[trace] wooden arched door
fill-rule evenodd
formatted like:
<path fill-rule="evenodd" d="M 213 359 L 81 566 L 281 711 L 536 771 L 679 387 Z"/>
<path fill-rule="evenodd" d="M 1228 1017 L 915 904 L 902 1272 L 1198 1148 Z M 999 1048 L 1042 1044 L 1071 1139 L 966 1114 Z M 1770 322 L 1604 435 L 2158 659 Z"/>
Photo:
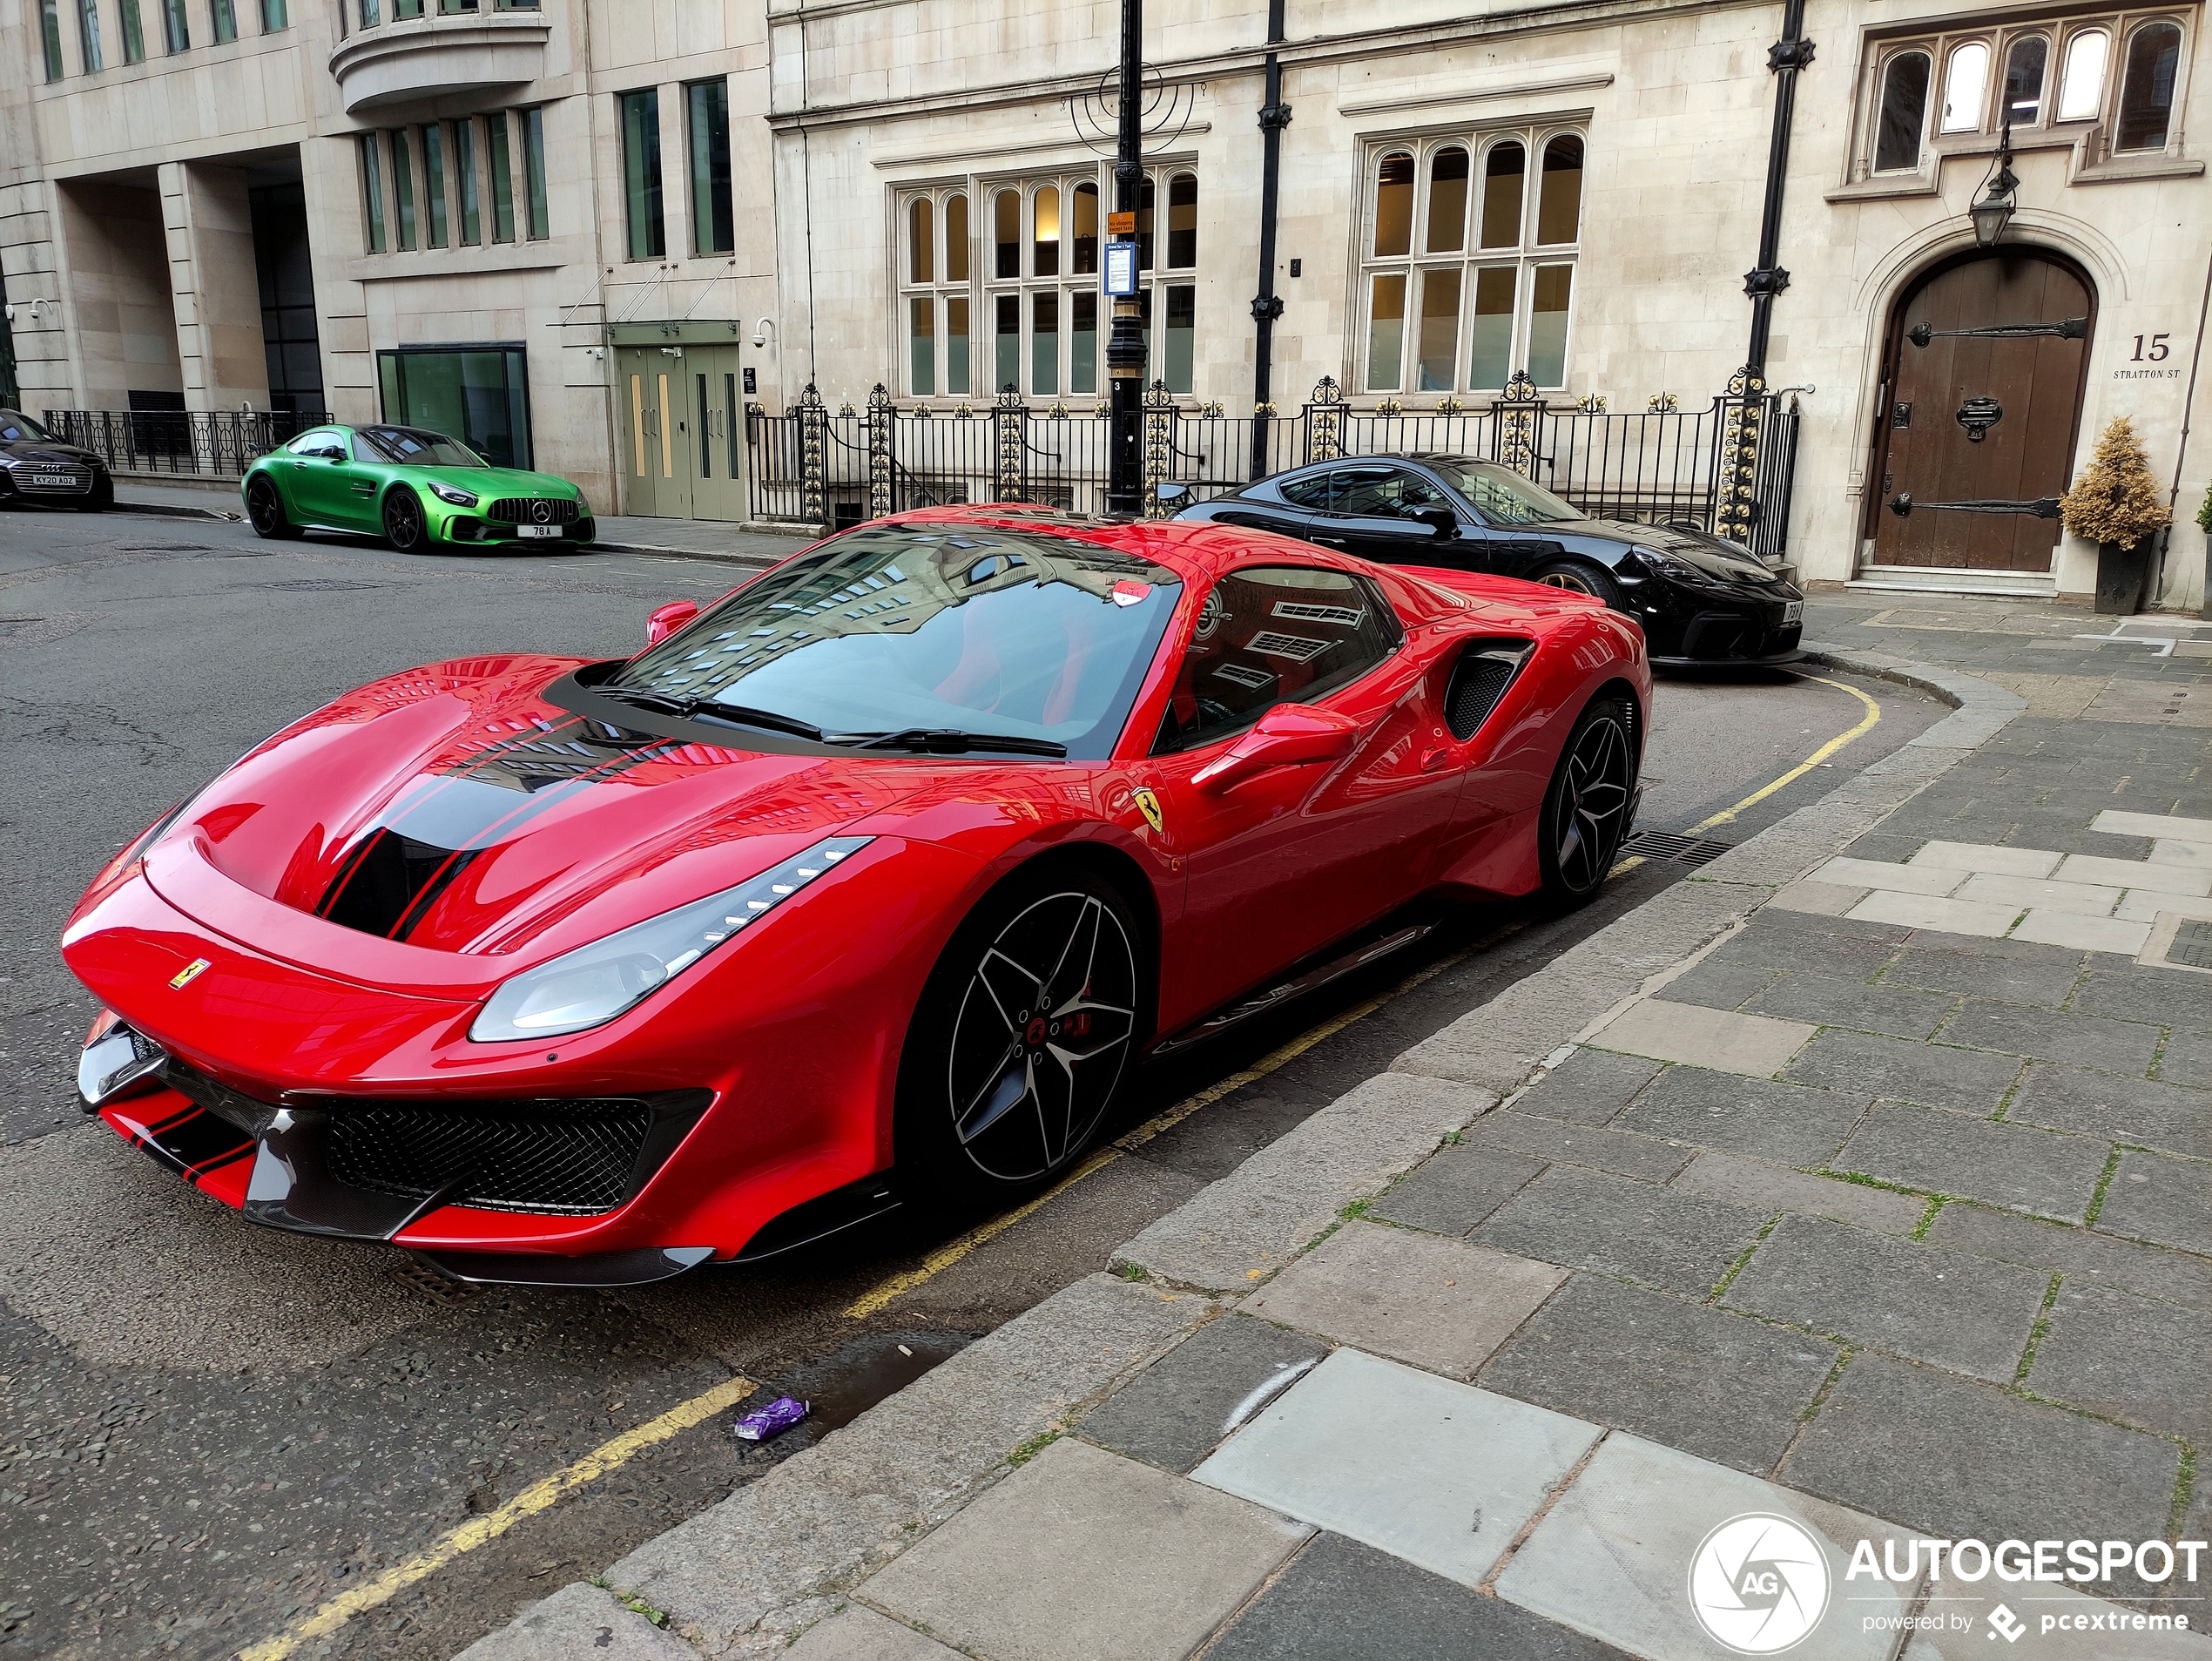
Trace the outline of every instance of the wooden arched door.
<path fill-rule="evenodd" d="M 1874 543 L 1871 563 L 1878 565 L 2020 572 L 2048 572 L 2060 535 L 2055 502 L 2066 489 L 2077 434 L 2094 310 L 2094 290 L 2077 266 L 2040 249 L 2002 247 L 1973 253 L 1934 267 L 1909 289 L 1891 321 L 1878 427 L 1865 535 Z"/>

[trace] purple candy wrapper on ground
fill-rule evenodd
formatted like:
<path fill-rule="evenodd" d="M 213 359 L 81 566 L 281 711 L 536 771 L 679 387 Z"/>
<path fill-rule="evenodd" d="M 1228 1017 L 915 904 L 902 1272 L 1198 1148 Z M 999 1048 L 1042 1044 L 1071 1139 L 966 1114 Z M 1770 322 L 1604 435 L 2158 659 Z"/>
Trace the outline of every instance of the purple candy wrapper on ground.
<path fill-rule="evenodd" d="M 738 1438 L 753 1442 L 765 1442 L 799 1423 L 808 1413 L 808 1404 L 787 1395 L 739 1417 L 733 1427 Z"/>

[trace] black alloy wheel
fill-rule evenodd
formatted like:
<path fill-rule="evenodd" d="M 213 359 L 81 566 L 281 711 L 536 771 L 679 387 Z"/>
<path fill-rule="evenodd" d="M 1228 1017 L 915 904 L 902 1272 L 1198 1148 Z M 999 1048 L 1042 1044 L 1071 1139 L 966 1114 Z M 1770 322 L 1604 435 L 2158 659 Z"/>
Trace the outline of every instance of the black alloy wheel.
<path fill-rule="evenodd" d="M 1588 706 L 1572 729 L 1546 796 L 1540 825 L 1540 856 L 1544 888 L 1554 900 L 1572 908 L 1593 898 L 1611 870 L 1628 828 L 1634 800 L 1638 762 L 1633 734 L 1634 720 L 1627 704 L 1617 697 L 1602 697 Z"/>
<path fill-rule="evenodd" d="M 1042 1184 L 1074 1165 L 1102 1123 L 1136 1049 L 1144 982 L 1136 952 L 1137 930 L 1123 899 L 1109 883 L 1085 871 L 1064 869 L 1031 880 L 1018 876 L 985 901 L 950 942 L 918 1006 L 901 1067 L 898 1158 L 902 1169 L 927 1171 L 935 1187 L 962 1198 L 999 1198 Z"/>
<path fill-rule="evenodd" d="M 266 539 L 295 539 L 301 535 L 301 529 L 290 521 L 276 484 L 264 475 L 255 476 L 247 487 L 246 501 L 249 521 L 257 536 Z"/>
<path fill-rule="evenodd" d="M 1617 610 L 1623 606 L 1623 594 L 1618 584 L 1608 571 L 1593 563 L 1578 559 L 1561 559 L 1547 564 L 1530 573 L 1529 581 L 1590 596 Z"/>
<path fill-rule="evenodd" d="M 387 539 L 397 552 L 412 553 L 422 550 L 429 539 L 421 502 L 413 490 L 403 485 L 390 490 L 385 501 L 381 519 Z"/>

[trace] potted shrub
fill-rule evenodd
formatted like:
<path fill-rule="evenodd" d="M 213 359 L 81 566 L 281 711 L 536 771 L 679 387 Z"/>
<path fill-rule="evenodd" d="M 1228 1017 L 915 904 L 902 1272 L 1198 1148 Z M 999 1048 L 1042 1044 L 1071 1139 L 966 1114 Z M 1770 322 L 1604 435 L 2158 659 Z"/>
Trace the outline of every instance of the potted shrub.
<path fill-rule="evenodd" d="M 2128 417 L 2112 420 L 2099 439 L 2091 463 L 2060 501 L 2061 521 L 2071 533 L 2100 544 L 2095 606 L 2100 613 L 2131 615 L 2141 609 L 2152 534 L 2169 522 L 2169 514 L 2160 498 L 2146 453 Z"/>

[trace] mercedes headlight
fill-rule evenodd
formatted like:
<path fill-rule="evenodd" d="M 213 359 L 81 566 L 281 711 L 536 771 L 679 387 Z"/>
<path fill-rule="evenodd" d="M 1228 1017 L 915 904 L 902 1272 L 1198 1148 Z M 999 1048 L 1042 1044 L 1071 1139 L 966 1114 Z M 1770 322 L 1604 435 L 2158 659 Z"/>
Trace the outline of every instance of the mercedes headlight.
<path fill-rule="evenodd" d="M 469 1036 L 476 1042 L 541 1039 L 604 1024 L 624 1012 L 873 840 L 868 837 L 836 837 L 823 841 L 740 885 L 660 915 L 517 975 L 498 987 L 473 1023 Z"/>
<path fill-rule="evenodd" d="M 428 488 L 438 498 L 450 504 L 462 507 L 473 507 L 478 504 L 479 497 L 476 494 L 438 480 L 430 480 Z"/>

